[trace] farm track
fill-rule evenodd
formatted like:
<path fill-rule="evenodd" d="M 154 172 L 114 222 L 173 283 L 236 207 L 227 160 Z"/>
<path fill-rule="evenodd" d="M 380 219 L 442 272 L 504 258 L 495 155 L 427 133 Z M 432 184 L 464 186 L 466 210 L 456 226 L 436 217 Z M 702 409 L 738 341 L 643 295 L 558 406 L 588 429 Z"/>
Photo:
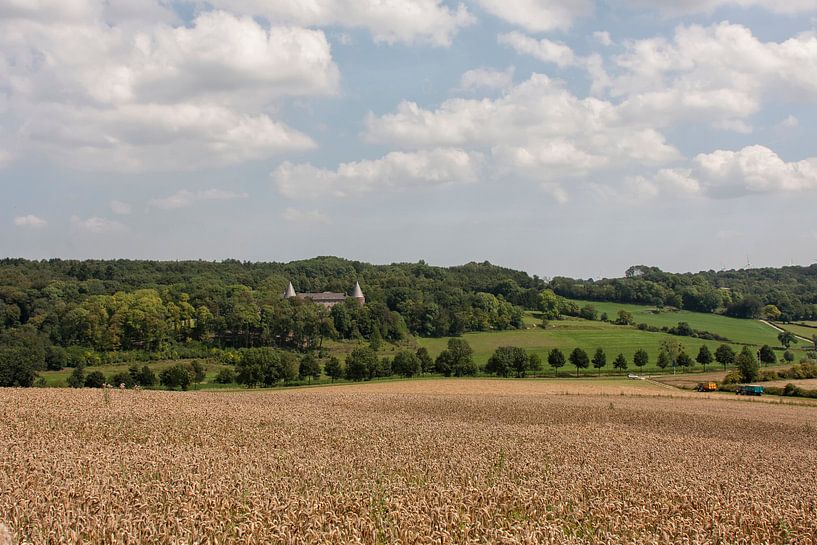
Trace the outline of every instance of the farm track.
<path fill-rule="evenodd" d="M 757 320 L 760 322 L 770 327 L 771 327 L 779 332 L 785 332 L 786 330 L 769 322 L 765 320 Z M 811 344 L 812 340 L 806 338 L 796 334 L 794 336 L 799 340 Z"/>
<path fill-rule="evenodd" d="M 814 545 L 817 539 L 817 434 L 815 408 L 671 393 L 640 381 L 593 381 L 440 380 L 338 386 L 329 388 L 237 393 L 73 390 L 0 390 L 0 441 L 5 447 L 0 460 L 0 518 L 24 543 L 202 543 L 499 543 L 638 544 L 783 543 Z"/>

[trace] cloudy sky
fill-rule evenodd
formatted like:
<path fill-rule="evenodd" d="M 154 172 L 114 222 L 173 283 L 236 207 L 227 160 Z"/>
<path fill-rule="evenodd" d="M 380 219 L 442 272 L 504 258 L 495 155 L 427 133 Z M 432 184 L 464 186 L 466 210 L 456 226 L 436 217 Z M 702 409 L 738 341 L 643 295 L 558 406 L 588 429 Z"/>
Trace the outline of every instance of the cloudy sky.
<path fill-rule="evenodd" d="M 629 264 L 648 264 L 679 271 L 817 262 L 817 0 L 428 0 L 0 0 L 0 255 L 30 257 L 288 260 L 330 254 L 378 263 L 424 260 L 441 265 L 487 260 L 548 277 L 559 274 L 586 277 L 621 275 Z"/>

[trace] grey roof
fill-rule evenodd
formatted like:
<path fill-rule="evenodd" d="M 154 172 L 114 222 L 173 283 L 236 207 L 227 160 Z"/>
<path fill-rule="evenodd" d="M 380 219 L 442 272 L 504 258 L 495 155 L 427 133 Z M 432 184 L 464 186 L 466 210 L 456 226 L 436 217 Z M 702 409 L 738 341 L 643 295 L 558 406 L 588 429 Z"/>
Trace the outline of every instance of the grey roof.
<path fill-rule="evenodd" d="M 356 282 L 352 295 L 352 297 L 357 298 L 363 298 L 364 296 L 361 288 L 359 284 L 359 282 Z"/>
<path fill-rule="evenodd" d="M 348 297 L 345 293 L 325 292 L 319 293 L 303 293 L 297 294 L 297 298 L 305 298 L 317 301 L 340 301 L 344 300 Z"/>

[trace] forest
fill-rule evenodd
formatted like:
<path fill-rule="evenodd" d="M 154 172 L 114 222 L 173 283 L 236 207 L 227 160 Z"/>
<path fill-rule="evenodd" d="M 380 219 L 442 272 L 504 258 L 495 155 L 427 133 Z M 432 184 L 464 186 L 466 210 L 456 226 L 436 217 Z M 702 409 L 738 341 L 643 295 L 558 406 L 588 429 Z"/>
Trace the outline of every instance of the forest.
<path fill-rule="evenodd" d="M 548 280 L 486 262 L 453 267 L 434 267 L 423 262 L 376 265 L 329 256 L 288 263 L 271 263 L 187 261 L 169 262 L 124 260 L 100 261 L 0 259 L 0 385 L 30 383 L 36 370 L 150 360 L 211 357 L 224 351 L 268 347 L 300 353 L 320 352 L 326 340 L 360 340 L 398 343 L 408 337 L 456 337 L 466 332 L 508 330 L 522 327 L 525 310 L 539 311 L 547 321 L 565 315 L 583 316 L 582 311 L 571 299 L 647 304 L 748 318 L 764 315 L 780 321 L 813 319 L 817 314 L 817 266 L 682 274 L 668 273 L 654 267 L 632 266 L 621 279 L 577 280 L 559 277 Z M 351 299 L 330 309 L 302 300 L 281 297 L 289 280 L 298 292 L 348 291 L 359 280 L 368 300 L 363 307 Z"/>

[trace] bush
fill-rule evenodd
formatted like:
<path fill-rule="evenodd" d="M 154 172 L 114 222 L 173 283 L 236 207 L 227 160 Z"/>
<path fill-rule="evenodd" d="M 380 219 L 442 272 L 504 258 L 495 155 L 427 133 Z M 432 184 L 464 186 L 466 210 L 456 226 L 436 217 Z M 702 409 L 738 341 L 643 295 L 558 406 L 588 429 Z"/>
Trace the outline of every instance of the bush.
<path fill-rule="evenodd" d="M 215 382 L 219 384 L 230 384 L 236 382 L 235 372 L 230 368 L 222 368 L 218 373 L 215 378 Z"/>
<path fill-rule="evenodd" d="M 791 382 L 785 385 L 783 392 L 783 396 L 798 396 L 802 393 L 801 389 Z"/>
<path fill-rule="evenodd" d="M 177 364 L 162 371 L 159 376 L 160 383 L 168 389 L 172 390 L 178 387 L 186 391 L 192 381 L 194 373 L 190 367 L 181 364 Z"/>
<path fill-rule="evenodd" d="M 741 374 L 737 371 L 731 371 L 727 374 L 723 380 L 723 384 L 739 384 L 741 381 Z"/>
<path fill-rule="evenodd" d="M 91 372 L 85 377 L 84 384 L 85 387 L 94 388 L 100 388 L 106 383 L 106 379 L 104 375 L 101 371 L 96 370 Z"/>
<path fill-rule="evenodd" d="M 123 384 L 127 388 L 132 388 L 135 384 L 134 380 L 130 373 L 122 371 L 114 374 L 108 379 L 108 383 L 115 387 L 118 387 Z"/>

